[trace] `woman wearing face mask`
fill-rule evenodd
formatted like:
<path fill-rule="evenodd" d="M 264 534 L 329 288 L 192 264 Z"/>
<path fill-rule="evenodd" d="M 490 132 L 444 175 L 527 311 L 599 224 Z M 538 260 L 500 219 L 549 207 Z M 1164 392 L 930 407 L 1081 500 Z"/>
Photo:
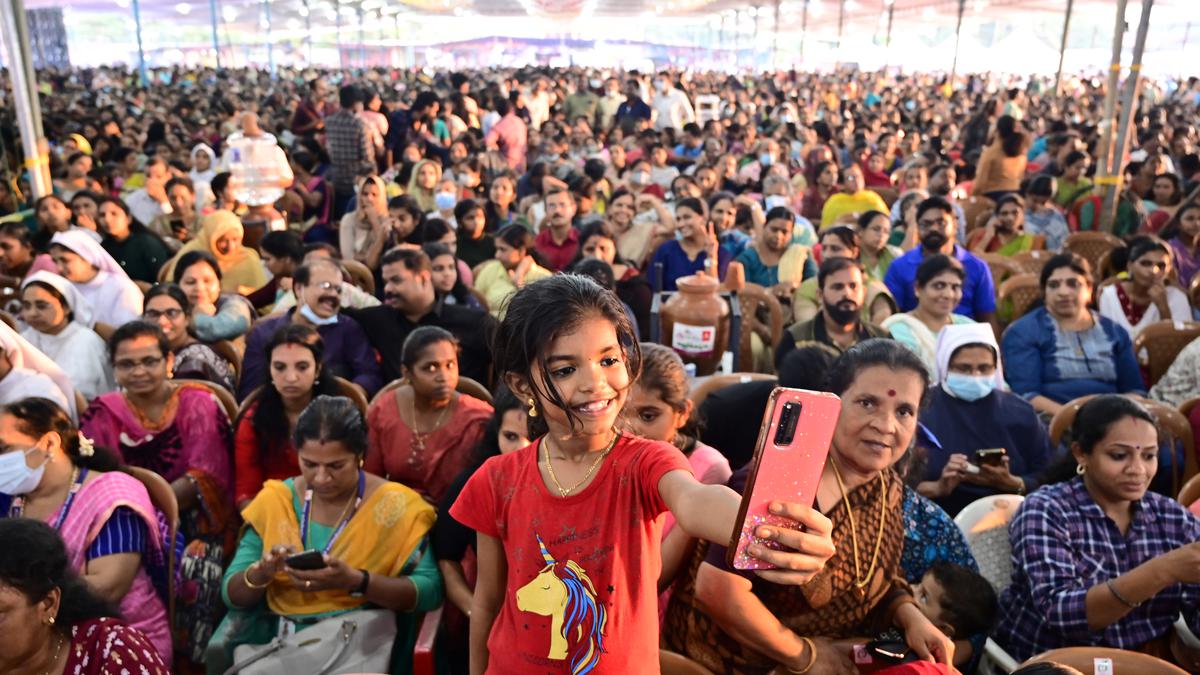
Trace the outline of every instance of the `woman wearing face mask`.
<path fill-rule="evenodd" d="M 201 340 L 208 342 L 237 339 L 246 334 L 253 324 L 254 312 L 251 303 L 243 296 L 231 293 L 222 293 L 222 274 L 219 262 L 210 254 L 203 251 L 189 251 L 177 259 L 172 281 L 183 290 L 191 307 L 191 312 L 188 318 L 189 329 Z"/>
<path fill-rule="evenodd" d="M 424 212 L 429 212 L 437 209 L 436 198 L 436 189 L 442 174 L 441 164 L 436 161 L 427 159 L 419 162 L 414 166 L 407 188 L 406 193 L 416 200 L 417 205 Z"/>
<path fill-rule="evenodd" d="M 145 307 L 142 317 L 145 321 L 159 326 L 168 340 L 175 364 L 173 379 L 196 379 L 208 381 L 222 386 L 231 392 L 236 392 L 236 375 L 231 363 L 219 355 L 208 345 L 195 337 L 189 324 L 191 313 L 191 303 L 183 290 L 176 283 L 156 284 L 145 294 Z"/>
<path fill-rule="evenodd" d="M 21 292 L 22 319 L 28 327 L 22 331 L 22 336 L 62 368 L 86 399 L 90 400 L 113 389 L 115 385 L 111 371 L 107 367 L 104 341 L 90 328 L 93 322 L 91 306 L 65 278 L 46 272 L 37 272 L 23 281 Z"/>
<path fill-rule="evenodd" d="M 215 211 L 199 220 L 200 230 L 196 237 L 185 244 L 170 264 L 167 275 L 174 275 L 183 257 L 192 252 L 206 252 L 219 263 L 221 289 L 228 293 L 247 293 L 262 287 L 266 282 L 264 269 L 258 252 L 242 245 L 244 230 L 239 217 L 229 211 Z"/>
<path fill-rule="evenodd" d="M 1086 395 L 1109 393 L 1134 393 L 1144 395 L 1145 388 L 1128 333 L 1114 322 L 1091 309 L 1092 291 L 1092 271 L 1089 263 L 1075 253 L 1064 253 L 1050 258 L 1039 275 L 1045 306 L 1033 310 L 1010 325 L 1002 337 L 1003 360 L 1011 364 L 1021 364 L 1009 371 L 1008 381 L 1015 393 L 1025 398 L 1042 414 L 1052 417 L 1067 402 Z"/>
<path fill-rule="evenodd" d="M 427 214 L 428 219 L 437 218 L 449 223 L 452 229 L 457 228 L 457 222 L 455 218 L 455 207 L 458 201 L 458 187 L 454 181 L 443 178 L 439 182 L 434 196 L 435 208 Z"/>
<path fill-rule="evenodd" d="M 475 582 L 475 531 L 463 525 L 449 515 L 450 509 L 475 471 L 490 457 L 508 454 L 530 444 L 526 407 L 505 387 L 501 386 L 495 394 L 492 415 L 483 431 L 482 439 L 473 450 L 469 464 L 450 485 L 438 507 L 439 517 L 435 523 L 432 535 L 433 551 L 445 583 L 447 605 L 443 618 L 446 640 L 455 646 L 443 650 L 459 667 L 453 672 L 468 672 L 468 651 L 467 639 Z"/>
<path fill-rule="evenodd" d="M 1147 326 L 1161 320 L 1187 321 L 1191 320 L 1191 307 L 1186 293 L 1167 282 L 1171 272 L 1172 261 L 1168 246 L 1162 240 L 1152 236 L 1142 236 L 1134 240 L 1129 247 L 1126 270 L 1129 278 L 1107 285 L 1100 295 L 1099 306 L 1100 314 L 1124 328 L 1133 339 Z"/>
<path fill-rule="evenodd" d="M 1007 391 L 997 343 L 990 325 L 973 323 L 948 326 L 939 334 L 937 345 L 937 386 L 932 391 L 921 421 L 938 440 L 941 446 L 927 448 L 925 472 L 917 489 L 921 494 L 935 501 L 952 516 L 977 498 L 998 493 L 1027 494 L 1038 487 L 1037 478 L 1052 460 L 1053 452 L 1046 430 L 1032 406 L 1019 396 Z M 1003 447 L 1005 454 L 999 463 L 979 462 L 974 452 Z"/>
<path fill-rule="evenodd" d="M 51 240 L 50 252 L 58 268 L 59 274 L 73 283 L 82 296 L 92 304 L 95 321 L 113 326 L 118 326 L 141 315 L 143 300 L 142 293 L 121 267 L 93 236 L 83 231 L 75 230 L 55 234 Z"/>
<path fill-rule="evenodd" d="M 534 237 L 523 225 L 516 224 L 505 227 L 495 234 L 495 255 L 493 260 L 483 264 L 479 269 L 473 287 L 483 295 L 493 316 L 501 317 L 509 299 L 517 290 L 527 284 L 552 275 L 550 271 L 538 263 L 534 246 Z"/>
<path fill-rule="evenodd" d="M 649 160 L 641 159 L 634 163 L 624 175 L 625 188 L 636 195 L 649 194 L 660 199 L 665 199 L 665 193 L 662 187 L 655 183 L 653 179 L 653 166 Z"/>
<path fill-rule="evenodd" d="M 1000 198 L 996 203 L 995 213 L 990 217 L 985 227 L 974 230 L 968 238 L 967 247 L 973 254 L 994 253 L 1004 256 L 1009 256 L 1034 250 L 1042 250 L 1045 246 L 1045 237 L 1024 233 L 1025 201 L 1019 194 L 1009 193 Z"/>
<path fill-rule="evenodd" d="M 29 518 L 47 523 L 57 531 L 65 543 L 70 564 L 94 594 L 117 606 L 129 624 L 146 635 L 165 663 L 172 661 L 172 645 L 165 599 L 156 589 L 155 582 L 165 583 L 167 572 L 166 530 L 161 530 L 155 508 L 141 482 L 119 470 L 119 463 L 109 452 L 95 448 L 92 441 L 80 434 L 67 415 L 51 401 L 41 398 L 28 398 L 0 407 L 0 441 L 6 450 L 0 451 L 0 518 Z"/>
<path fill-rule="evenodd" d="M 107 197 L 101 200 L 98 207 L 99 223 L 104 236 L 102 246 L 116 260 L 120 263 L 132 280 L 149 283 L 154 282 L 161 267 L 171 256 L 170 250 L 161 239 L 133 217 L 127 205 L 119 199 Z"/>

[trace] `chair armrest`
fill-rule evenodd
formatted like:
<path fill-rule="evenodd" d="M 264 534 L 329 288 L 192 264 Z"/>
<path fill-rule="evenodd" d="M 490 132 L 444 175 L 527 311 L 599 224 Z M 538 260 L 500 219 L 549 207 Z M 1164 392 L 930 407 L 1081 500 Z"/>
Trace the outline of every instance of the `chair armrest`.
<path fill-rule="evenodd" d="M 1019 664 L 996 643 L 989 637 L 985 643 L 983 661 L 981 665 L 980 672 L 1002 673 L 1006 674 L 1012 672 L 1018 668 Z"/>
<path fill-rule="evenodd" d="M 413 675 L 434 675 L 435 671 L 433 651 L 442 616 L 443 610 L 441 606 L 425 614 L 415 643 L 413 657 Z"/>

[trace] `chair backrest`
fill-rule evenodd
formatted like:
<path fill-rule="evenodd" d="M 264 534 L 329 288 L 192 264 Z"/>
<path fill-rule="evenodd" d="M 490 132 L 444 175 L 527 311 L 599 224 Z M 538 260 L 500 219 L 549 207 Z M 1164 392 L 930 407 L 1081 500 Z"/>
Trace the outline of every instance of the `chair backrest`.
<path fill-rule="evenodd" d="M 1195 274 L 1189 285 L 1188 292 L 1190 303 L 1193 307 L 1200 307 L 1200 274 Z"/>
<path fill-rule="evenodd" d="M 1190 418 L 1192 411 L 1200 402 L 1200 397 L 1196 397 L 1187 400 L 1180 404 L 1178 407 L 1179 412 L 1186 418 Z"/>
<path fill-rule="evenodd" d="M 369 294 L 374 295 L 376 288 L 374 275 L 368 267 L 360 262 L 350 259 L 343 259 L 340 262 L 351 278 L 351 283 L 363 290 Z"/>
<path fill-rule="evenodd" d="M 214 396 L 226 413 L 231 423 L 235 421 L 239 413 L 239 407 L 233 394 L 222 386 L 213 382 L 205 380 L 185 378 L 181 378 L 173 381 L 183 384 L 188 384 L 205 388 Z"/>
<path fill-rule="evenodd" d="M 1054 254 L 1050 252 L 1042 250 L 1033 250 L 1026 252 L 1018 253 L 1011 256 L 1011 261 L 1021 269 L 1021 272 L 1040 275 L 1042 269 L 1046 263 Z"/>
<path fill-rule="evenodd" d="M 1025 497 L 1003 494 L 984 497 L 969 504 L 955 518 L 955 522 L 963 533 L 980 568 L 980 572 L 990 583 L 999 595 L 1010 585 L 1012 574 L 1011 548 L 1008 527 Z"/>
<path fill-rule="evenodd" d="M 1185 483 L 1177 495 L 1177 501 L 1186 508 L 1191 506 L 1195 502 L 1200 499 L 1200 475 L 1194 476 Z"/>
<path fill-rule="evenodd" d="M 1052 418 L 1048 430 L 1051 442 L 1053 446 L 1058 446 L 1061 441 L 1063 436 L 1071 426 L 1078 411 L 1082 405 L 1095 396 L 1089 395 L 1072 400 L 1065 404 L 1060 409 Z"/>
<path fill-rule="evenodd" d="M 364 389 L 360 385 L 335 375 L 335 382 L 338 386 L 340 395 L 349 398 L 359 409 L 365 420 L 368 409 L 368 400 Z"/>
<path fill-rule="evenodd" d="M 117 328 L 107 323 L 99 322 L 94 322 L 93 329 L 101 338 L 107 344 Z"/>
<path fill-rule="evenodd" d="M 869 190 L 876 193 L 885 203 L 890 208 L 892 207 L 899 197 L 899 191 L 893 187 L 886 187 L 878 186 L 876 187 L 869 188 Z"/>
<path fill-rule="evenodd" d="M 784 328 L 784 322 L 782 305 L 774 295 L 761 285 L 751 283 L 747 283 L 738 296 L 742 319 L 742 326 L 739 339 L 738 363 L 743 370 L 750 370 L 753 366 L 752 337 L 754 333 L 751 326 L 757 322 L 758 311 L 761 307 L 766 310 L 771 346 L 776 345 L 780 342 Z"/>
<path fill-rule="evenodd" d="M 740 372 L 736 373 L 712 375 L 696 383 L 689 394 L 689 398 L 695 406 L 699 406 L 708 396 L 714 392 L 729 386 L 756 381 L 776 380 L 775 376 L 761 373 Z"/>
<path fill-rule="evenodd" d="M 495 402 L 491 392 L 483 385 L 474 379 L 460 375 L 456 391 L 461 394 L 465 394 L 491 404 Z M 407 383 L 406 378 L 399 378 L 389 383 L 379 390 L 371 399 L 370 404 L 374 405 L 379 400 L 389 395 L 401 386 Z"/>
<path fill-rule="evenodd" d="M 14 316 L 12 316 L 8 311 L 0 311 L 0 320 L 10 328 L 19 333 L 20 328 Z M 1199 274 L 1197 278 L 1200 278 Z"/>
<path fill-rule="evenodd" d="M 234 372 L 235 382 L 241 379 L 243 357 L 241 352 L 230 340 L 219 340 L 208 344 L 211 349 L 218 355 L 230 363 Z"/>
<path fill-rule="evenodd" d="M 1011 277 L 1000 285 L 997 298 L 1000 305 L 1004 305 L 1006 301 L 1011 300 L 1013 309 L 1012 317 L 1014 321 L 1024 315 L 1041 296 L 1040 281 L 1038 275 L 1025 273 L 1021 273 Z"/>
<path fill-rule="evenodd" d="M 1144 653 L 1103 647 L 1069 647 L 1045 652 L 1028 660 L 1022 666 L 1046 662 L 1072 667 L 1085 675 L 1092 675 L 1098 672 L 1095 667 L 1096 659 L 1111 659 L 1111 670 L 1104 671 L 1116 675 L 1185 675 L 1186 671 L 1166 661 Z"/>
<path fill-rule="evenodd" d="M 981 253 L 976 255 L 987 264 L 991 272 L 994 285 L 997 287 L 1010 277 L 1023 273 L 1025 270 L 1010 257 L 994 253 Z"/>
<path fill-rule="evenodd" d="M 1195 453 L 1195 438 L 1188 418 L 1177 409 L 1161 402 L 1149 399 L 1139 399 L 1142 404 L 1156 417 L 1160 445 L 1167 444 L 1174 450 L 1177 442 L 1182 447 L 1184 462 L 1181 468 L 1176 461 L 1171 464 L 1175 472 L 1171 493 L 1177 494 L 1185 483 L 1190 480 L 1200 472 Z"/>
<path fill-rule="evenodd" d="M 146 489 L 152 503 L 164 516 L 169 528 L 167 541 L 172 542 L 167 551 L 168 567 L 168 608 L 167 616 L 173 627 L 175 614 L 174 609 L 176 592 L 175 585 L 175 571 L 178 563 L 174 544 L 180 521 L 180 513 L 177 499 L 171 485 L 159 474 L 144 468 L 126 465 L 121 467 L 121 471 L 138 480 Z"/>
<path fill-rule="evenodd" d="M 711 671 L 700 664 L 682 655 L 672 651 L 660 649 L 660 671 L 662 675 L 712 675 Z"/>
<path fill-rule="evenodd" d="M 176 259 L 172 257 L 165 262 L 164 263 L 157 272 L 156 279 L 158 283 L 164 283 L 170 281 L 170 274 L 173 270 L 173 264 Z"/>
<path fill-rule="evenodd" d="M 1134 352 L 1140 355 L 1144 349 L 1147 356 L 1146 364 L 1149 378 L 1149 383 L 1152 387 L 1165 374 L 1180 352 L 1191 342 L 1200 337 L 1200 322 L 1186 322 L 1160 321 L 1145 327 L 1134 340 Z"/>
<path fill-rule="evenodd" d="M 1078 254 L 1089 261 L 1095 275 L 1099 270 L 1102 257 L 1115 249 L 1126 246 L 1123 241 L 1111 233 L 1092 231 L 1070 233 L 1065 241 L 1064 249 Z"/>
<path fill-rule="evenodd" d="M 963 211 L 965 223 L 968 229 L 972 229 L 980 214 L 993 212 L 995 208 L 995 202 L 984 196 L 980 195 L 970 197 L 961 203 Z"/>

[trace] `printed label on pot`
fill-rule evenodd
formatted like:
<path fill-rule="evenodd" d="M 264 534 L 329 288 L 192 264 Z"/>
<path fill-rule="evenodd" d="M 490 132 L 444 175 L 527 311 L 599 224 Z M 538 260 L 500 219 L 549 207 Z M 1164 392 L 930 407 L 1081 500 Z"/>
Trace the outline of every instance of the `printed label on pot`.
<path fill-rule="evenodd" d="M 673 348 L 682 354 L 692 356 L 709 356 L 714 352 L 716 337 L 716 326 L 697 326 L 676 322 L 673 327 L 672 344 Z"/>

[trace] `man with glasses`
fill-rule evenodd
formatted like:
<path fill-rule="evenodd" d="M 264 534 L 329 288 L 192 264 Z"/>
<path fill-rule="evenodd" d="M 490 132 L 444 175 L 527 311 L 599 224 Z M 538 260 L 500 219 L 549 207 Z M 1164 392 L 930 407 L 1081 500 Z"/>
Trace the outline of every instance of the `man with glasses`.
<path fill-rule="evenodd" d="M 917 208 L 917 219 L 919 246 L 893 261 L 887 270 L 884 281 L 894 297 L 901 312 L 911 311 L 916 307 L 915 282 L 917 269 L 926 257 L 942 253 L 957 258 L 962 264 L 966 274 L 960 304 L 953 312 L 995 325 L 996 300 L 993 279 L 986 263 L 956 243 L 957 223 L 951 203 L 937 195 L 921 201 Z"/>
<path fill-rule="evenodd" d="M 274 334 L 289 323 L 306 324 L 315 328 L 322 338 L 324 345 L 322 376 L 340 376 L 362 386 L 369 398 L 384 384 L 374 351 L 361 325 L 351 317 L 340 314 L 342 277 L 341 268 L 331 259 L 316 258 L 299 266 L 294 273 L 292 286 L 298 305 L 279 315 L 262 320 L 253 328 L 248 337 L 238 392 L 238 400 L 243 400 L 256 388 L 266 382 L 267 364 L 266 346 Z"/>

